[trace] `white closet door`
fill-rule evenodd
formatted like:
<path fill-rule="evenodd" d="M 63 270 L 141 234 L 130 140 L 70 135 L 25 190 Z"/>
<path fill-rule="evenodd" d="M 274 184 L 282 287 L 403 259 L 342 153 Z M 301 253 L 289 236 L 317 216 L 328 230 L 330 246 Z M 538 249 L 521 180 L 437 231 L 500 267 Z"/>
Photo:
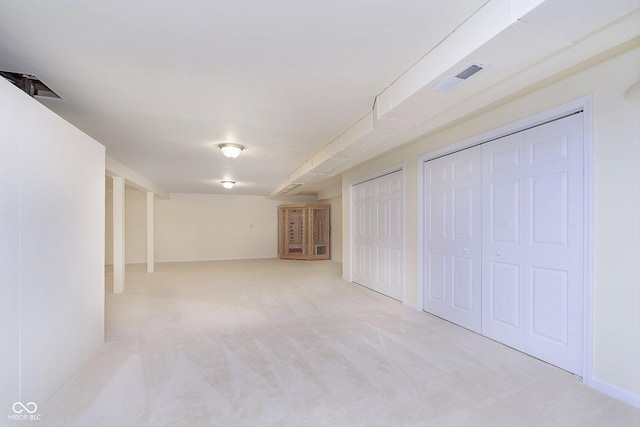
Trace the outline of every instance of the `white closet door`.
<path fill-rule="evenodd" d="M 524 351 L 578 375 L 582 374 L 583 323 L 584 303 L 584 260 L 583 213 L 584 209 L 583 148 L 583 116 L 579 114 L 529 130 L 524 136 L 529 173 L 527 178 L 529 215 L 527 226 L 528 230 L 525 268 L 527 272 L 526 282 L 527 304 L 524 308 L 527 326 Z"/>
<path fill-rule="evenodd" d="M 578 375 L 582 374 L 583 280 L 583 153 L 582 115 L 578 114 L 559 120 L 486 144 L 482 147 L 483 181 L 483 301 L 482 334 L 519 349 Z"/>
<path fill-rule="evenodd" d="M 523 165 L 525 156 L 523 149 L 524 133 L 521 132 L 486 144 L 482 147 L 483 227 L 482 334 L 512 347 L 522 350 L 524 341 L 522 330 L 523 325 L 522 294 L 524 251 L 526 208 L 524 204 L 526 187 L 523 183 L 524 172 Z"/>
<path fill-rule="evenodd" d="M 403 174 L 401 170 L 353 187 L 353 213 L 354 217 L 353 230 L 353 257 L 354 261 L 353 276 L 353 281 L 396 299 L 401 300 L 403 296 L 403 271 L 404 267 L 403 246 Z"/>
<path fill-rule="evenodd" d="M 425 310 L 460 325 L 477 332 L 481 330 L 481 190 L 481 147 L 474 147 L 460 152 L 427 162 L 424 169 L 425 195 L 425 225 L 425 248 L 424 270 L 425 285 L 424 300 Z"/>
<path fill-rule="evenodd" d="M 353 281 L 360 283 L 371 283 L 373 280 L 372 259 L 373 243 L 374 239 L 373 232 L 373 227 L 376 222 L 373 200 L 374 196 L 374 188 L 366 183 L 364 183 L 353 187 L 353 211 L 352 243 L 353 247 Z"/>

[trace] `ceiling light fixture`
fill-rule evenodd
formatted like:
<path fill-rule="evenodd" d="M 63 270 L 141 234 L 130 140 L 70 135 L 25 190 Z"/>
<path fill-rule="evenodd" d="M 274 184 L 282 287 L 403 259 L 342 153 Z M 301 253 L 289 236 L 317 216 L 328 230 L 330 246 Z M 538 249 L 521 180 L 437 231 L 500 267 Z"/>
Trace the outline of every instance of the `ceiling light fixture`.
<path fill-rule="evenodd" d="M 230 143 L 222 143 L 224 144 L 219 144 L 219 147 L 224 155 L 229 158 L 234 158 L 238 157 L 238 156 L 244 148 L 244 146 L 238 144 Z"/>
<path fill-rule="evenodd" d="M 221 185 L 222 184 L 224 188 L 229 189 L 233 188 L 234 184 L 235 186 L 235 181 L 221 181 Z"/>

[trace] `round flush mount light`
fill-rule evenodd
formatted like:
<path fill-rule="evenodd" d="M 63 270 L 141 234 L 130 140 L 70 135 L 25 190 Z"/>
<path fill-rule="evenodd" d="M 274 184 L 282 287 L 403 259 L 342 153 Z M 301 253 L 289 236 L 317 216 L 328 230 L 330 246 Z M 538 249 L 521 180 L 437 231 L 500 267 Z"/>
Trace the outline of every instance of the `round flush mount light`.
<path fill-rule="evenodd" d="M 221 185 L 222 184 L 224 188 L 229 189 L 233 188 L 234 184 L 235 186 L 235 181 L 221 181 Z"/>
<path fill-rule="evenodd" d="M 244 150 L 244 146 L 238 144 L 230 143 L 223 143 L 218 145 L 224 155 L 229 158 L 235 158 Z"/>

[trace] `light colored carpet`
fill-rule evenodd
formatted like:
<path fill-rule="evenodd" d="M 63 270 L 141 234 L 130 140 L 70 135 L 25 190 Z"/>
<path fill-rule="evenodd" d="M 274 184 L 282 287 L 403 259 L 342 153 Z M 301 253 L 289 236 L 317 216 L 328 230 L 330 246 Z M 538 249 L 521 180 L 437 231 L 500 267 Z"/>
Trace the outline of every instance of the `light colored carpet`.
<path fill-rule="evenodd" d="M 418 312 L 363 287 L 340 280 L 340 265 L 331 261 L 313 262 L 276 260 L 249 260 L 217 262 L 158 264 L 156 273 L 146 274 L 141 266 L 128 266 L 126 292 L 117 296 L 107 292 L 106 346 L 52 398 L 39 407 L 43 425 L 100 426 L 540 426 L 639 426 L 640 411 L 587 388 L 573 375 L 428 314 Z"/>

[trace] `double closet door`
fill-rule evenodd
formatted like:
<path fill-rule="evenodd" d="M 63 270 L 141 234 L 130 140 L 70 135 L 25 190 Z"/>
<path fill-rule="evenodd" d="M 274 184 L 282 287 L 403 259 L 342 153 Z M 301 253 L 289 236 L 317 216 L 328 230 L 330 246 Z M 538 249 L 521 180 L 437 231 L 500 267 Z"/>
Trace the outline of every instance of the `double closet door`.
<path fill-rule="evenodd" d="M 583 224 L 584 197 L 583 158 L 583 116 L 579 113 L 425 163 L 424 306 L 427 311 L 579 375 L 582 375 L 582 355 L 584 299 L 583 261 L 584 257 Z"/>
<path fill-rule="evenodd" d="M 369 181 L 355 185 L 352 189 L 352 213 L 353 281 L 397 300 L 401 300 L 403 296 L 403 270 L 404 266 L 403 247 L 404 228 L 403 223 L 404 212 L 403 205 L 403 171 L 397 171 Z"/>

